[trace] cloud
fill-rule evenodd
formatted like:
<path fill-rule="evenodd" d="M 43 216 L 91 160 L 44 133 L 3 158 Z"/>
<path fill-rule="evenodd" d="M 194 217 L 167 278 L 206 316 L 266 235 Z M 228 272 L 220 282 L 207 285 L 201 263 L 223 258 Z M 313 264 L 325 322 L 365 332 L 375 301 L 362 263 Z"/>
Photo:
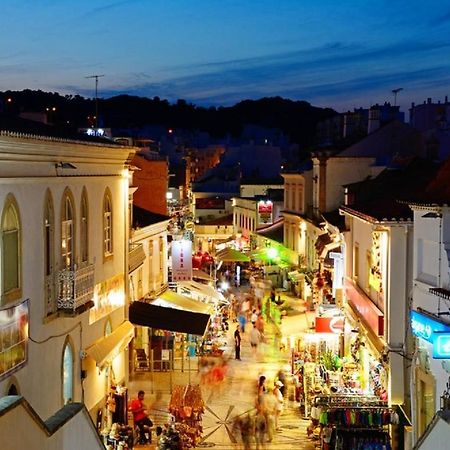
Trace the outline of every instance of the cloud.
<path fill-rule="evenodd" d="M 167 70 L 168 76 L 160 73 L 156 77 L 151 70 L 131 73 L 113 85 L 105 78 L 100 95 L 106 97 L 122 94 L 166 98 L 171 102 L 181 97 L 198 105 L 229 105 L 245 98 L 258 98 L 278 95 L 294 99 L 327 101 L 331 107 L 333 101 L 365 95 L 369 98 L 390 98 L 390 91 L 400 86 L 406 90 L 423 89 L 435 89 L 448 83 L 450 64 L 439 56 L 450 48 L 450 42 L 432 42 L 408 40 L 375 46 L 352 43 L 334 42 L 313 48 L 249 58 L 214 62 L 195 66 L 177 66 L 175 70 Z M 75 89 L 82 95 L 92 96 L 92 89 Z"/>
<path fill-rule="evenodd" d="M 118 1 L 109 3 L 102 6 L 97 7 L 93 8 L 85 13 L 84 13 L 82 17 L 88 17 L 114 9 L 131 4 L 135 3 L 139 3 L 143 0 L 121 0 L 123 1 Z"/>
<path fill-rule="evenodd" d="M 450 11 L 446 12 L 448 13 L 442 14 L 434 18 L 430 21 L 430 25 L 433 26 L 438 26 L 445 25 L 450 22 Z"/>

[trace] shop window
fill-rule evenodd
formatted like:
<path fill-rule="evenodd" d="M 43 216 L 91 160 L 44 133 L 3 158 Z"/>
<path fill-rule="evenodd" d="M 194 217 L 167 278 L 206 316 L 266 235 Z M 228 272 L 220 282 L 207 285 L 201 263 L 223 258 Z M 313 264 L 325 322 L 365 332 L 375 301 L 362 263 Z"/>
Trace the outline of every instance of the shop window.
<path fill-rule="evenodd" d="M 104 252 L 104 256 L 107 257 L 111 256 L 113 253 L 113 227 L 112 206 L 111 195 L 108 188 L 104 194 L 103 209 L 103 232 Z"/>
<path fill-rule="evenodd" d="M 88 247 L 89 243 L 88 224 L 88 210 L 87 193 L 85 187 L 82 194 L 80 212 L 80 255 L 82 264 L 88 262 Z"/>
<path fill-rule="evenodd" d="M 63 371 L 62 375 L 63 377 L 62 383 L 63 393 L 63 401 L 64 405 L 68 404 L 73 402 L 74 380 L 74 354 L 72 346 L 67 339 L 63 351 L 63 363 L 62 361 Z"/>
<path fill-rule="evenodd" d="M 104 336 L 106 337 L 110 335 L 112 332 L 112 326 L 110 318 L 109 320 L 108 318 L 105 324 Z"/>
<path fill-rule="evenodd" d="M 15 396 L 19 395 L 18 389 L 14 383 L 12 383 L 9 388 L 7 394 L 9 396 Z"/>
<path fill-rule="evenodd" d="M 73 198 L 70 191 L 67 189 L 63 196 L 63 198 L 61 228 L 61 253 L 62 267 L 66 269 L 72 269 L 74 264 L 74 209 L 73 204 L 74 206 Z"/>
<path fill-rule="evenodd" d="M 20 289 L 21 267 L 20 255 L 21 249 L 20 221 L 17 203 L 11 194 L 7 197 L 3 212 L 1 226 L 2 239 L 1 240 L 1 268 L 2 303 L 17 300 L 21 295 Z"/>
<path fill-rule="evenodd" d="M 54 285 L 53 281 L 54 259 L 54 212 L 53 203 L 50 191 L 47 191 L 45 199 L 44 208 L 44 259 L 45 293 L 46 314 L 48 315 L 54 312 L 56 307 L 54 296 Z"/>

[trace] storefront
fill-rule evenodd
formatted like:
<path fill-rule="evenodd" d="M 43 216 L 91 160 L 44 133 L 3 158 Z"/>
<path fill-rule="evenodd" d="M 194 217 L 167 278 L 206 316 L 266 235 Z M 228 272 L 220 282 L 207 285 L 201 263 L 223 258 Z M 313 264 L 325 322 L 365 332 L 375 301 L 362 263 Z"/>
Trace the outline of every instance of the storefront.
<path fill-rule="evenodd" d="M 417 351 L 417 356 L 413 370 L 413 390 L 412 395 L 415 400 L 414 406 L 413 404 L 415 428 L 418 436 L 422 436 L 429 425 L 440 406 L 444 409 L 450 408 L 450 405 L 437 405 L 437 399 L 442 391 L 438 391 L 438 383 L 442 384 L 444 379 L 448 379 L 448 370 L 445 372 L 445 364 L 441 364 L 450 358 L 450 324 L 446 323 L 442 318 L 421 309 L 411 311 L 411 328 L 412 332 L 417 339 L 416 345 Z"/>
<path fill-rule="evenodd" d="M 123 440 L 132 439 L 132 431 L 128 426 L 127 408 L 128 400 L 128 390 L 125 384 L 122 369 L 125 364 L 129 344 L 134 336 L 134 326 L 127 320 L 112 331 L 108 320 L 104 337 L 85 350 L 84 366 L 90 373 L 91 379 L 95 377 L 98 388 L 105 391 L 105 397 L 101 407 L 97 411 L 96 421 L 97 429 L 105 444 L 110 444 L 114 447 L 120 440 L 115 438 L 119 435 L 118 430 L 123 431 Z M 95 362 L 96 369 L 91 366 Z"/>
<path fill-rule="evenodd" d="M 214 310 L 211 305 L 178 294 L 169 290 L 167 290 L 157 298 L 147 302 L 133 302 L 130 306 L 130 321 L 137 325 L 136 338 L 134 350 L 133 366 L 135 371 L 156 370 L 168 370 L 172 368 L 177 360 L 183 365 L 185 355 L 195 354 L 197 345 L 197 337 L 203 338 L 207 330 Z"/>

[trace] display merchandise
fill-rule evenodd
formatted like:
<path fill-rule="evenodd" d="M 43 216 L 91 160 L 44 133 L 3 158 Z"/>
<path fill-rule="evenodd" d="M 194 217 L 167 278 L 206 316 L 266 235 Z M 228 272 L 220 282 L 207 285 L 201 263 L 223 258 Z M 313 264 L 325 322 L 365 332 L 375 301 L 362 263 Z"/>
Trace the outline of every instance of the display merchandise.
<path fill-rule="evenodd" d="M 193 448 L 197 445 L 201 438 L 202 432 L 201 418 L 204 411 L 204 404 L 201 393 L 200 386 L 196 385 L 188 385 L 186 386 L 175 386 L 173 390 L 169 406 L 169 411 L 173 416 L 175 424 L 170 428 L 170 432 L 166 434 L 165 438 L 167 445 L 174 440 L 183 442 L 183 449 Z M 173 447 L 160 447 L 163 449 L 167 448 L 170 449 Z M 178 433 L 178 438 L 174 437 Z"/>

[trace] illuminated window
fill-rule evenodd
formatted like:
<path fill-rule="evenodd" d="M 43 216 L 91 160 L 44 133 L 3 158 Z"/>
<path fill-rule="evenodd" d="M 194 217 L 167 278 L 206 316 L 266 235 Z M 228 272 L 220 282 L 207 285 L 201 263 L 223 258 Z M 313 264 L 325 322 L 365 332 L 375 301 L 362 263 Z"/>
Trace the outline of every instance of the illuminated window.
<path fill-rule="evenodd" d="M 54 252 L 53 254 L 54 244 L 54 214 L 53 203 L 50 191 L 47 191 L 45 199 L 44 208 L 44 255 L 45 295 L 46 313 L 47 315 L 53 313 L 55 308 L 53 282 Z"/>
<path fill-rule="evenodd" d="M 88 212 L 87 193 L 84 188 L 82 196 L 80 212 L 80 250 L 81 262 L 88 262 L 88 242 L 89 244 L 88 236 L 89 238 L 88 231 Z"/>
<path fill-rule="evenodd" d="M 67 189 L 63 197 L 61 229 L 61 248 L 62 268 L 69 269 L 73 268 L 74 262 L 74 210 L 72 197 L 70 192 Z"/>
<path fill-rule="evenodd" d="M 20 219 L 17 204 L 13 196 L 8 195 L 3 212 L 1 226 L 2 239 L 1 242 L 1 266 L 2 304 L 14 300 L 20 297 Z"/>
<path fill-rule="evenodd" d="M 68 404 L 73 402 L 74 378 L 74 364 L 73 349 L 69 341 L 66 341 L 63 352 L 63 363 L 62 361 L 63 372 L 62 376 L 63 376 L 62 384 L 63 388 L 63 401 L 64 405 Z"/>
<path fill-rule="evenodd" d="M 107 190 L 104 195 L 103 210 L 103 231 L 104 253 L 105 256 L 111 256 L 113 252 L 113 234 L 112 211 L 112 207 L 111 196 L 109 190 Z"/>

